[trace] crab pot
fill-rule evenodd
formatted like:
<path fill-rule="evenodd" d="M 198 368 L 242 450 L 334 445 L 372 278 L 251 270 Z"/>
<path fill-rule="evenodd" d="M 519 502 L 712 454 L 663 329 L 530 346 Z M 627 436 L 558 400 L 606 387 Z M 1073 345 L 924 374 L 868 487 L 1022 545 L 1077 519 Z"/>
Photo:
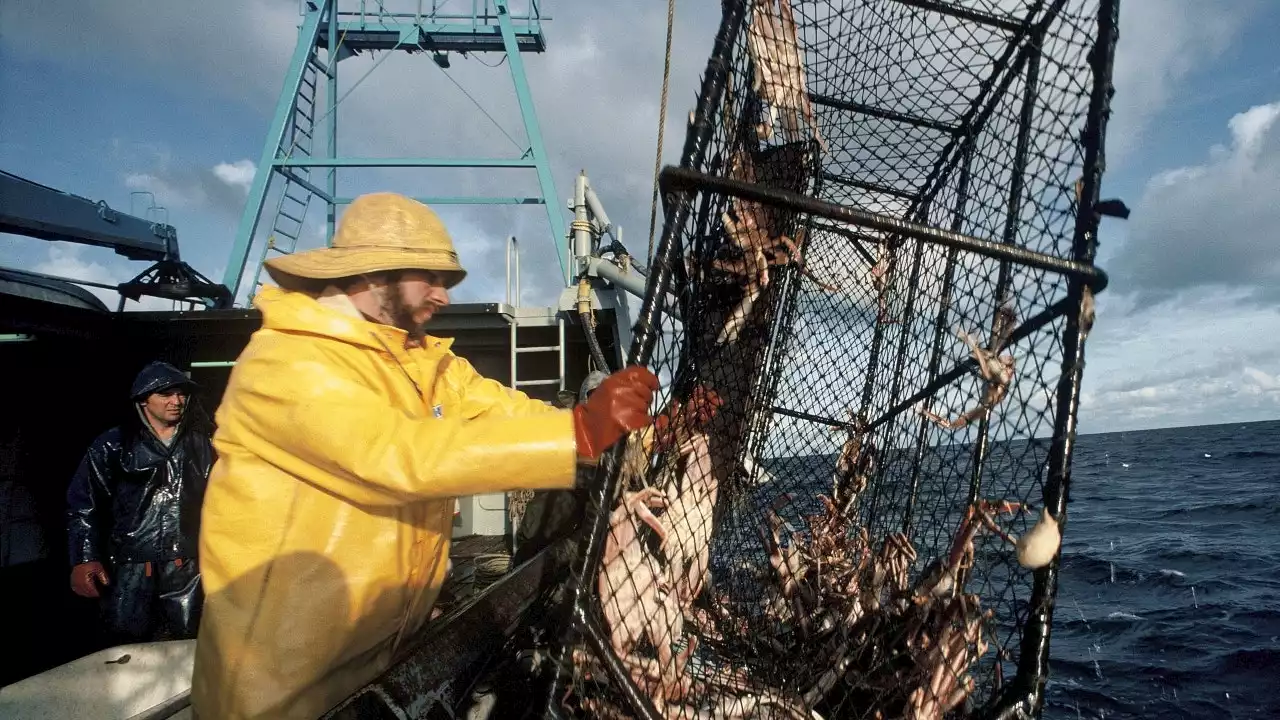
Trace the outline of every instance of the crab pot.
<path fill-rule="evenodd" d="M 599 466 L 598 512 L 585 524 L 568 599 L 575 617 L 556 649 L 547 712 L 565 717 L 1037 717 L 1043 703 L 1085 340 L 1106 275 L 1093 264 L 1118 12 L 1117 0 L 858 0 L 844 1 L 727 0 L 679 165 L 661 173 L 664 225 L 629 358 L 663 377 L 654 426 L 632 437 Z M 661 306 L 669 295 L 679 304 L 678 320 Z"/>

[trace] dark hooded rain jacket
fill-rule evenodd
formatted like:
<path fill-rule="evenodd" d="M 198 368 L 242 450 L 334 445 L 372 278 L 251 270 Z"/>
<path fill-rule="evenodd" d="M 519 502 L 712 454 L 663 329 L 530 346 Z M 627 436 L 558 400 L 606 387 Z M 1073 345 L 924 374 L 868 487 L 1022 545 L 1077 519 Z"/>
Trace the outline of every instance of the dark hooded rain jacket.
<path fill-rule="evenodd" d="M 92 442 L 68 489 L 68 521 L 70 562 L 74 565 L 97 560 L 106 564 L 158 562 L 197 557 L 201 507 L 207 480 L 214 461 L 214 453 L 206 420 L 192 397 L 180 428 L 167 447 L 140 416 L 104 433 Z M 152 363 L 139 374 L 130 393 L 135 402 L 158 390 L 191 382 L 183 373 L 164 363 Z"/>

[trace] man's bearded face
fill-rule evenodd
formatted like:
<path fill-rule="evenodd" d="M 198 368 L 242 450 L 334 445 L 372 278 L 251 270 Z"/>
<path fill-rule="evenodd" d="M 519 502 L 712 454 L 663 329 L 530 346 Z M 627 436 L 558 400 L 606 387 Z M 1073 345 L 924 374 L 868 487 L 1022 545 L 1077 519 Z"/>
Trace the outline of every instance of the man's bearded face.
<path fill-rule="evenodd" d="M 442 278 L 436 273 L 415 270 L 402 272 L 400 277 L 386 286 L 382 296 L 381 310 L 392 325 L 405 331 L 413 342 L 420 341 L 425 334 L 425 326 L 438 310 L 449 304 L 449 298 Z"/>

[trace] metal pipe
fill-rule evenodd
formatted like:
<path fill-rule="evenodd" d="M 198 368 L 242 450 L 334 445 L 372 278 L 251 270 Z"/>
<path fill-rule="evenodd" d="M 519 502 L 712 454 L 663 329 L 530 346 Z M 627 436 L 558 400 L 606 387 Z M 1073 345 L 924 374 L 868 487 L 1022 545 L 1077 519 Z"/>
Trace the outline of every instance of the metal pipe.
<path fill-rule="evenodd" d="M 919 198 L 922 202 L 931 202 L 946 184 L 964 153 L 974 147 L 982 130 L 1015 78 L 1021 74 L 1023 64 L 1028 58 L 1024 41 L 1033 29 L 1031 21 L 1044 4 L 1044 0 L 1034 0 L 1027 11 L 1026 17 L 1006 42 L 1005 49 L 995 62 L 990 76 L 980 84 L 978 94 L 962 116 L 960 123 L 962 131 L 950 136 L 921 187 Z M 1035 26 L 1042 34 L 1058 16 L 1067 0 L 1053 0 Z"/>
<path fill-rule="evenodd" d="M 597 275 L 611 282 L 636 297 L 643 299 L 645 295 L 645 281 L 639 277 L 623 273 L 619 267 L 607 259 L 592 257 L 587 260 L 587 269 L 589 274 Z M 679 307 L 675 298 L 668 292 L 663 311 L 675 319 L 681 319 Z"/>
<path fill-rule="evenodd" d="M 506 258 L 506 304 L 513 308 L 519 307 L 520 296 L 518 239 L 512 234 L 508 239 Z M 518 319 L 513 316 L 509 319 L 510 384 L 513 389 L 517 389 L 518 369 Z M 514 292 L 512 282 L 512 273 L 514 263 Z"/>
<path fill-rule="evenodd" d="M 956 263 L 959 251 L 951 247 L 947 251 L 940 298 L 934 324 L 934 332 L 927 372 L 930 382 L 935 380 L 941 365 L 944 339 L 951 306 Z M 924 459 L 925 443 L 931 422 L 922 415 L 918 422 L 906 511 L 904 515 L 903 534 L 910 536 L 914 507 L 918 496 L 921 467 Z M 963 232 L 968 203 L 973 152 L 970 147 L 964 153 L 957 184 L 955 205 L 949 229 L 956 232 Z M 925 399 L 925 409 L 931 408 L 932 395 Z"/>
<path fill-rule="evenodd" d="M 1021 23 L 989 13 L 951 4 L 929 0 L 895 0 L 901 4 L 980 24 L 1006 31 L 1016 31 L 1021 27 Z"/>
<path fill-rule="evenodd" d="M 513 235 L 508 236 L 506 259 L 506 304 L 512 307 L 519 307 L 520 299 L 520 260 L 517 237 Z M 514 289 L 512 282 L 513 261 L 514 263 Z"/>
<path fill-rule="evenodd" d="M 940 388 L 977 369 L 977 362 L 971 356 L 959 362 L 949 371 L 941 375 L 907 399 L 899 403 L 868 424 L 870 430 L 878 427 L 922 400 L 936 393 Z M 1025 321 L 1012 333 L 1007 341 L 992 351 L 997 352 L 1015 344 L 1056 319 L 1068 313 L 1069 296 L 1053 304 Z"/>
<path fill-rule="evenodd" d="M 930 129 L 945 133 L 954 133 L 960 130 L 960 126 L 929 118 L 920 117 L 867 105 L 840 98 L 819 94 L 810 94 L 810 98 L 815 104 L 892 121 Z"/>
<path fill-rule="evenodd" d="M 1007 246 L 1001 243 L 948 231 L 809 197 L 801 194 L 732 179 L 715 177 L 705 173 L 680 167 L 667 166 L 660 174 L 660 183 L 672 190 L 701 190 L 729 195 L 885 232 L 959 249 L 998 260 L 1010 260 L 1025 266 L 1058 273 L 1083 280 L 1097 293 L 1107 286 L 1107 276 L 1099 267 L 1071 259 L 1065 259 L 1016 246 Z"/>
<path fill-rule="evenodd" d="M 613 263 L 607 259 L 591 257 L 588 261 L 588 271 L 610 281 L 634 296 L 643 299 L 645 291 L 645 283 L 641 278 L 625 274 Z"/>
<path fill-rule="evenodd" d="M 562 392 L 565 388 L 566 362 L 566 353 L 565 320 L 562 314 L 557 318 L 559 353 L 559 368 L 560 386 L 559 388 Z"/>
<path fill-rule="evenodd" d="M 338 125 L 338 116 L 337 109 L 339 49 L 337 10 L 338 1 L 334 0 L 330 6 L 328 34 L 328 47 L 332 49 L 331 54 L 328 59 L 329 71 L 327 75 L 326 100 L 328 120 L 328 156 L 336 159 L 338 151 L 337 139 Z M 334 235 L 336 226 L 336 207 L 334 199 L 337 195 L 337 167 L 330 167 L 327 174 L 326 223 L 325 246 L 329 245 Z"/>
<path fill-rule="evenodd" d="M 584 262 L 592 255 L 592 242 L 591 223 L 589 218 L 586 198 L 587 188 L 585 171 L 581 171 L 575 180 L 573 205 L 574 219 L 571 226 L 574 259 L 578 262 L 578 273 L 585 272 Z"/>
<path fill-rule="evenodd" d="M 189 363 L 191 368 L 212 368 L 233 367 L 236 365 L 236 361 L 197 361 Z"/>
<path fill-rule="evenodd" d="M 606 213 L 598 197 L 589 182 L 586 182 L 585 197 L 588 208 L 596 221 L 600 224 L 602 231 L 607 233 L 616 240 L 619 238 L 613 233 L 613 226 Z"/>
<path fill-rule="evenodd" d="M 517 389 L 517 367 L 518 363 L 517 334 L 518 321 L 514 316 L 509 319 L 509 343 L 510 357 L 509 361 L 510 371 L 510 385 L 512 389 Z"/>

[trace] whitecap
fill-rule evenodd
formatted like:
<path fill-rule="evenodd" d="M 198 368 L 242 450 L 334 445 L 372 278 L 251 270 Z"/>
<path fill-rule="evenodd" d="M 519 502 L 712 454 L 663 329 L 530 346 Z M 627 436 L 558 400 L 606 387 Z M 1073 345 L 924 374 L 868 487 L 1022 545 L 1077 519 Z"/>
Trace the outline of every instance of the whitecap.
<path fill-rule="evenodd" d="M 1107 619 L 1128 620 L 1140 621 L 1144 619 L 1141 617 L 1130 613 L 1122 612 L 1113 612 L 1107 615 Z"/>
<path fill-rule="evenodd" d="M 1170 569 L 1162 569 L 1158 572 L 1163 576 L 1170 577 L 1185 578 L 1185 573 L 1176 570 Z"/>

